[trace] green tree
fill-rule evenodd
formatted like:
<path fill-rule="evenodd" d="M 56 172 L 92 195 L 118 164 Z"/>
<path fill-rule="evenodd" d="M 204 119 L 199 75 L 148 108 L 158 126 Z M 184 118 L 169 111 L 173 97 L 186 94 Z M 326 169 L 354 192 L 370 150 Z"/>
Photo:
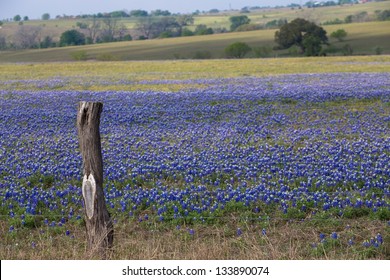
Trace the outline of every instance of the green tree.
<path fill-rule="evenodd" d="M 73 30 L 69 30 L 62 33 L 60 39 L 60 46 L 64 46 L 81 45 L 85 44 L 85 38 L 84 34 L 74 29 Z"/>
<path fill-rule="evenodd" d="M 318 55 L 321 50 L 322 49 L 317 47 L 328 43 L 328 39 L 326 35 L 326 31 L 322 27 L 318 26 L 314 23 L 301 18 L 297 18 L 290 22 L 281 26 L 280 30 L 275 32 L 275 41 L 279 46 L 280 49 L 286 49 L 291 47 L 295 45 L 301 49 L 301 53 L 311 54 L 309 55 Z M 307 53 L 305 49 L 310 48 L 310 51 Z M 313 43 L 313 46 L 309 45 Z M 313 53 L 313 49 L 315 52 Z"/>
<path fill-rule="evenodd" d="M 48 48 L 52 46 L 53 44 L 53 42 L 52 37 L 49 36 L 45 36 L 45 37 L 41 43 L 40 41 L 40 48 Z"/>
<path fill-rule="evenodd" d="M 185 36 L 193 36 L 194 34 L 195 33 L 187 28 L 185 28 L 182 30 L 182 34 L 180 35 Z"/>
<path fill-rule="evenodd" d="M 246 15 L 242 15 L 240 16 L 233 16 L 229 18 L 230 24 L 231 22 L 230 29 L 232 31 L 236 30 L 239 26 L 250 23 L 250 19 Z"/>
<path fill-rule="evenodd" d="M 148 12 L 144 10 L 134 10 L 130 11 L 130 16 L 137 17 L 144 17 L 148 16 Z"/>
<path fill-rule="evenodd" d="M 381 21 L 390 20 L 390 10 L 383 10 L 385 11 L 380 11 L 376 12 L 378 20 Z"/>
<path fill-rule="evenodd" d="M 321 41 L 317 36 L 311 35 L 309 36 L 305 36 L 302 42 L 302 44 L 304 47 L 304 54 L 307 56 L 318 56 L 322 50 Z"/>
<path fill-rule="evenodd" d="M 251 49 L 249 45 L 243 42 L 236 42 L 232 44 L 225 48 L 225 54 L 227 58 L 243 58 Z"/>
<path fill-rule="evenodd" d="M 334 38 L 341 42 L 342 41 L 344 40 L 347 35 L 347 32 L 343 29 L 339 29 L 331 33 L 330 37 Z"/>
<path fill-rule="evenodd" d="M 22 19 L 20 15 L 15 15 L 13 18 L 13 20 L 17 22 L 21 21 L 21 19 Z"/>
<path fill-rule="evenodd" d="M 48 13 L 44 13 L 41 18 L 43 19 L 41 20 L 49 20 L 50 18 L 50 14 Z"/>
<path fill-rule="evenodd" d="M 195 35 L 206 35 L 213 34 L 214 32 L 212 28 L 208 28 L 207 26 L 203 24 L 200 24 L 196 26 L 195 31 Z"/>
<path fill-rule="evenodd" d="M 110 13 L 110 17 L 119 18 L 125 17 L 129 17 L 129 13 L 128 15 L 125 11 L 114 11 Z"/>
<path fill-rule="evenodd" d="M 151 15 L 154 16 L 170 16 L 171 14 L 172 13 L 167 10 L 156 9 L 158 10 L 151 11 Z"/>

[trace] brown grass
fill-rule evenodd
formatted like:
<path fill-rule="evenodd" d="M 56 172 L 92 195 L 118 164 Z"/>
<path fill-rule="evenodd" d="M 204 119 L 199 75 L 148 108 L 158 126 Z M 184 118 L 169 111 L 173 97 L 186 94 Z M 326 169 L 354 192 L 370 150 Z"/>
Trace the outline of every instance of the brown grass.
<path fill-rule="evenodd" d="M 174 226 L 153 222 L 123 221 L 115 225 L 114 245 L 108 255 L 108 259 L 172 260 L 176 259 L 189 260 L 270 259 L 274 260 L 331 259 L 390 259 L 389 228 L 385 222 L 375 221 L 364 219 L 356 220 L 336 220 L 329 228 L 325 225 L 315 226 L 309 221 L 298 222 L 278 221 L 271 222 L 266 228 L 266 235 L 262 234 L 262 225 L 257 223 L 250 223 L 241 225 L 242 235 L 237 236 L 237 224 L 209 225 L 196 225 L 190 228 L 195 232 L 192 236 L 187 227 L 183 225 L 179 230 Z M 63 229 L 44 228 L 28 230 L 20 229 L 13 233 L 6 233 L 3 222 L 1 235 L 6 237 L 0 241 L 0 259 L 7 259 L 97 259 L 101 257 L 89 253 L 86 246 L 84 226 L 68 225 L 72 235 L 66 236 Z M 380 248 L 363 248 L 362 242 L 374 237 L 377 233 L 381 233 L 385 241 Z M 327 244 L 321 244 L 319 240 L 319 233 L 326 233 Z M 337 231 L 339 239 L 333 241 L 330 237 L 331 231 Z M 347 243 L 351 237 L 356 244 L 350 247 Z"/>

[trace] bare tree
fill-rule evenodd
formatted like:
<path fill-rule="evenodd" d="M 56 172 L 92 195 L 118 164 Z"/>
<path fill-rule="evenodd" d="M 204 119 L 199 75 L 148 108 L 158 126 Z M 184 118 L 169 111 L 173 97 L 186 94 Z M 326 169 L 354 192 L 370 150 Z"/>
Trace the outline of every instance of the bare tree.
<path fill-rule="evenodd" d="M 153 17 L 149 16 L 140 18 L 138 23 L 136 26 L 136 30 L 145 37 L 150 39 L 155 38 L 161 35 L 162 33 L 167 32 L 171 33 L 172 35 L 176 35 L 176 33 L 180 33 L 181 27 L 176 18 L 167 16 L 161 17 Z"/>
<path fill-rule="evenodd" d="M 147 16 L 145 17 L 140 17 L 140 18 L 136 26 L 136 31 L 137 29 L 139 33 L 146 38 L 151 38 L 152 33 L 153 35 L 154 26 L 154 22 L 152 18 L 153 17 Z"/>
<path fill-rule="evenodd" d="M 95 16 L 92 18 L 87 20 L 86 25 L 87 23 L 87 25 L 86 29 L 88 33 L 87 36 L 91 42 L 91 43 L 95 43 L 96 41 L 96 39 L 101 27 L 101 23 Z"/>
<path fill-rule="evenodd" d="M 42 27 L 38 26 L 28 26 L 20 25 L 15 33 L 13 37 L 13 41 L 14 45 L 16 48 L 25 49 L 38 47 L 40 42 Z"/>
<path fill-rule="evenodd" d="M 122 23 L 123 24 L 120 24 L 117 31 L 118 37 L 118 38 L 121 42 L 127 33 L 128 35 L 128 30 L 126 26 Z"/>
<path fill-rule="evenodd" d="M 118 30 L 118 20 L 114 18 L 104 18 L 103 21 L 103 27 L 101 31 L 101 38 L 103 42 L 110 42 L 114 41 L 116 34 Z"/>
<path fill-rule="evenodd" d="M 183 28 L 183 27 L 191 25 L 195 24 L 194 23 L 194 19 L 192 15 L 182 15 L 177 18 L 177 22 L 179 27 L 179 33 L 181 36 Z"/>
<path fill-rule="evenodd" d="M 7 41 L 5 36 L 1 35 L 0 36 L 0 50 L 6 49 L 7 47 Z"/>

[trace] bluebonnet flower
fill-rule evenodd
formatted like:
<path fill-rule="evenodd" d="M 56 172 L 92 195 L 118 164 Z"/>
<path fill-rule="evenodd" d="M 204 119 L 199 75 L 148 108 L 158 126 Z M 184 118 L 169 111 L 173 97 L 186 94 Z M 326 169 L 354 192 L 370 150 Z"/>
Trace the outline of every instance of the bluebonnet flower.
<path fill-rule="evenodd" d="M 379 244 L 383 244 L 383 238 L 379 232 L 376 236 L 377 243 Z"/>
<path fill-rule="evenodd" d="M 78 221 L 83 218 L 74 210 L 82 207 L 80 188 L 69 183 L 80 178 L 81 157 L 76 152 L 77 140 L 74 134 L 74 104 L 82 96 L 102 100 L 107 105 L 101 127 L 102 134 L 110 136 L 103 141 L 104 175 L 108 182 L 104 187 L 107 205 L 118 212 L 132 210 L 138 216 L 137 210 L 148 208 L 163 222 L 163 214 L 173 211 L 177 218 L 191 216 L 193 211 L 199 218 L 205 213 L 214 213 L 227 208 L 230 203 L 239 203 L 259 213 L 259 203 L 271 204 L 287 215 L 288 210 L 304 203 L 301 210 L 307 211 L 312 203 L 319 212 L 334 210 L 342 216 L 350 208 L 364 208 L 371 212 L 378 212 L 389 207 L 387 186 L 389 161 L 384 152 L 390 144 L 383 136 L 389 134 L 390 117 L 385 115 L 386 109 L 381 104 L 362 106 L 359 111 L 327 111 L 318 106 L 327 102 L 345 100 L 379 100 L 389 103 L 389 73 L 336 73 L 338 74 L 284 75 L 272 77 L 252 77 L 228 79 L 212 79 L 141 81 L 140 84 L 184 84 L 193 88 L 168 94 L 158 91 L 120 92 L 103 92 L 58 90 L 54 87 L 74 83 L 73 78 L 30 80 L 0 81 L 0 96 L 4 110 L 0 110 L 1 157 L 5 161 L 1 164 L 2 174 L 8 174 L 1 188 L 5 190 L 3 203 L 9 207 L 11 217 L 18 208 L 31 215 L 42 214 L 47 210 L 71 219 L 75 214 Z M 128 85 L 128 80 L 114 81 L 98 80 L 77 81 L 82 85 Z M 377 187 L 385 192 L 383 198 L 368 191 Z M 54 177 L 54 182 L 49 188 L 43 184 L 43 178 Z M 354 192 L 349 193 L 342 187 L 332 193 L 337 186 L 351 186 Z M 11 92 L 3 87 L 10 88 L 15 98 L 1 98 Z M 306 104 L 312 104 L 317 110 L 304 110 Z M 117 182 L 133 181 L 118 189 Z M 16 86 L 30 87 L 23 91 L 14 91 Z M 375 243 L 380 244 L 384 240 L 376 236 Z M 31 181 L 37 173 L 42 180 Z M 174 187 L 179 181 L 183 180 L 183 187 Z M 171 186 L 164 186 L 166 182 L 175 181 Z M 297 188 L 291 186 L 299 179 Z M 293 101 L 292 108 L 285 100 Z M 23 112 L 17 109 L 23 103 Z M 44 225 L 51 224 L 46 218 Z M 116 111 L 117 107 L 128 109 Z M 205 221 L 202 217 L 195 222 Z M 61 218 L 61 225 L 67 224 Z M 1 151 L 13 151 L 6 154 Z M 143 220 L 151 219 L 143 216 Z"/>
<path fill-rule="evenodd" d="M 264 237 L 267 233 L 265 228 L 263 228 L 262 230 L 262 234 Z"/>
<path fill-rule="evenodd" d="M 239 236 L 243 233 L 242 232 L 241 228 L 237 228 L 237 232 L 236 230 L 237 236 Z"/>
<path fill-rule="evenodd" d="M 331 238 L 334 239 L 338 239 L 338 234 L 335 232 L 334 231 L 331 235 Z"/>

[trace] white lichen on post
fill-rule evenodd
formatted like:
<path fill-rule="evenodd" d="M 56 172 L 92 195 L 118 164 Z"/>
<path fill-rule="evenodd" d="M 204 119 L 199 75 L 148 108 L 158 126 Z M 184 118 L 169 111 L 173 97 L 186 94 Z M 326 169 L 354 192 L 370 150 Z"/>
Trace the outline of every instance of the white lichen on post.
<path fill-rule="evenodd" d="M 94 178 L 92 174 L 88 175 L 90 176 L 84 175 L 82 186 L 82 193 L 84 200 L 87 217 L 90 219 L 93 217 L 94 211 L 94 205 L 96 189 L 96 183 Z"/>
<path fill-rule="evenodd" d="M 112 248 L 113 242 L 113 224 L 106 207 L 103 188 L 103 163 L 101 149 L 101 142 L 99 129 L 100 119 L 100 115 L 103 108 L 103 104 L 99 102 L 79 102 L 77 120 L 78 135 L 81 153 L 83 161 L 83 172 L 82 193 L 84 201 L 86 231 L 87 235 L 88 249 L 92 255 L 99 253 L 104 260 L 107 256 L 107 249 Z"/>

